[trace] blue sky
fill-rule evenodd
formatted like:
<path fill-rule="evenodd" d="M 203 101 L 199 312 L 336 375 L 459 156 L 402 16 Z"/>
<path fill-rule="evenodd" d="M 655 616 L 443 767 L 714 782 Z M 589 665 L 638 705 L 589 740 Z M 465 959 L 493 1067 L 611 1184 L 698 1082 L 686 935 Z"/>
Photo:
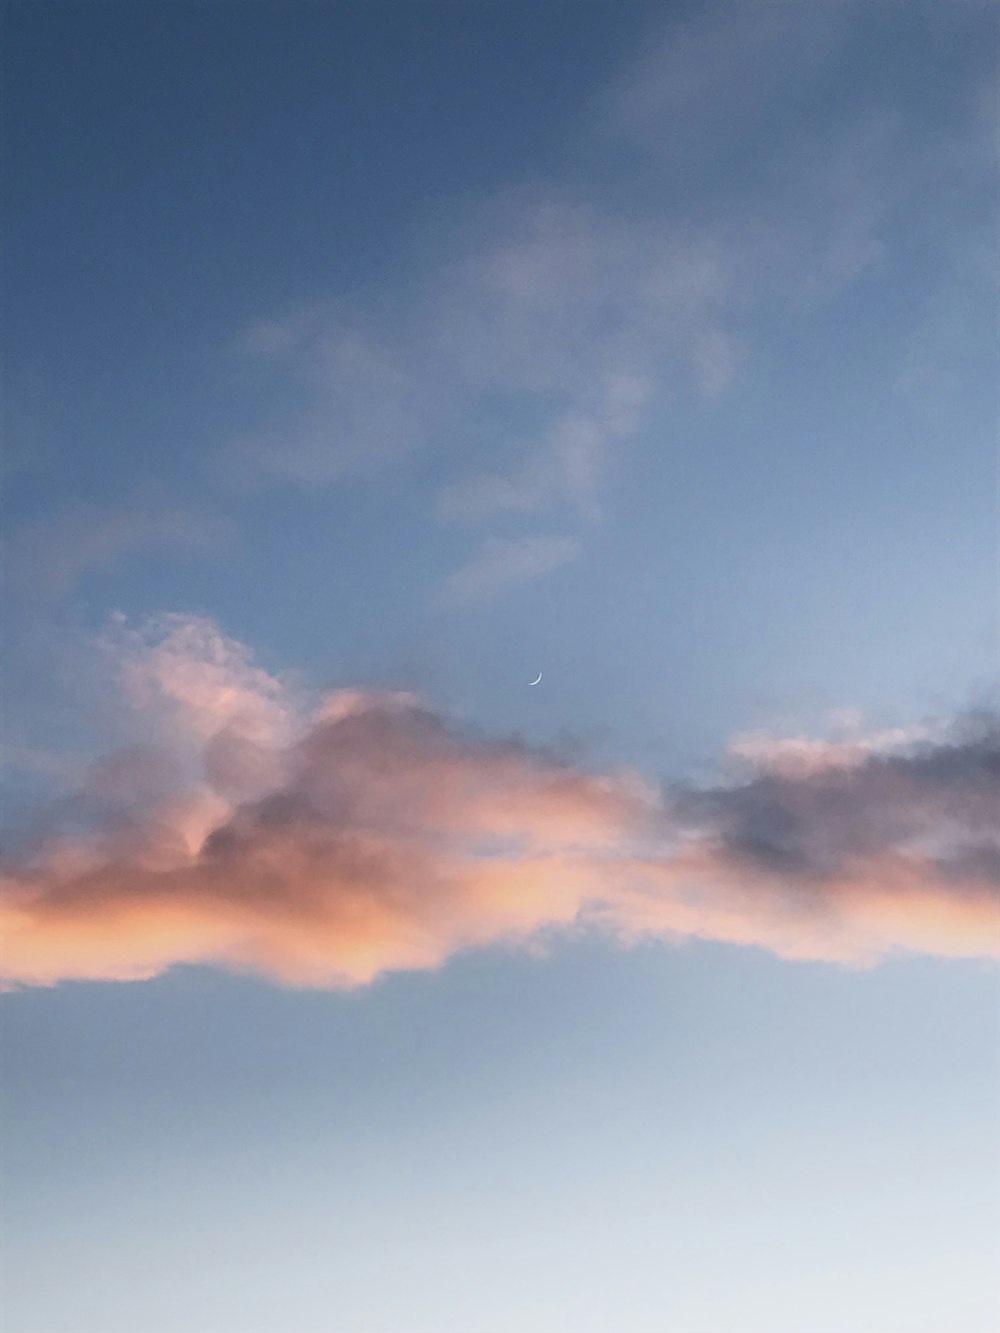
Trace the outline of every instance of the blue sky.
<path fill-rule="evenodd" d="M 996 19 L 986 4 L 383 3 L 346 5 L 10 5 L 6 63 L 5 700 L 6 1313 L 12 1333 L 420 1333 L 425 1330 L 625 1330 L 985 1333 L 998 1314 L 988 1275 L 998 1235 L 997 920 Z"/>

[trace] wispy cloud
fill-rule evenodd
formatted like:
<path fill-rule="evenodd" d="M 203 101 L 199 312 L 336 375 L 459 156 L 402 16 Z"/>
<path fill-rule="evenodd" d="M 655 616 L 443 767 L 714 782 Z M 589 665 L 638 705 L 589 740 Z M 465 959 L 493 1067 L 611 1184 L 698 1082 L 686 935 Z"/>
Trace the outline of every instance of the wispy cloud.
<path fill-rule="evenodd" d="M 688 157 L 710 168 L 709 154 L 757 131 L 777 103 L 785 107 L 790 93 L 801 97 L 815 82 L 818 72 L 835 68 L 845 38 L 849 38 L 863 5 L 853 0 L 812 0 L 808 6 L 718 0 L 691 9 L 652 34 L 639 54 L 595 95 L 590 124 L 592 135 L 637 146 L 660 159 L 680 161 Z M 672 134 L 664 134 L 664 126 L 677 127 Z"/>
<path fill-rule="evenodd" d="M 6 555 L 8 585 L 19 598 L 42 604 L 55 602 L 71 593 L 88 573 L 112 568 L 126 558 L 147 552 L 168 553 L 185 557 L 208 552 L 231 538 L 231 528 L 223 518 L 206 512 L 167 505 L 137 504 L 129 507 L 107 508 L 77 502 L 39 520 L 16 527 L 9 534 Z"/>
<path fill-rule="evenodd" d="M 436 520 L 483 526 L 502 515 L 537 522 L 590 523 L 600 518 L 602 489 L 610 462 L 672 386 L 691 380 L 709 396 L 724 388 L 738 359 L 737 341 L 727 326 L 728 259 L 709 235 L 616 216 L 539 189 L 484 203 L 476 228 L 456 229 L 452 257 L 417 285 L 417 295 L 389 316 L 378 302 L 316 308 L 258 324 L 244 338 L 244 350 L 295 380 L 308 405 L 284 432 L 236 445 L 239 473 L 277 474 L 314 487 L 381 468 L 422 448 L 437 447 L 450 458 L 453 476 L 440 487 L 435 509 Z M 496 541 L 446 582 L 445 596 L 455 606 L 475 599 L 466 593 L 523 582 L 535 564 L 567 560 L 576 548 L 537 533 L 507 547 Z"/>
<path fill-rule="evenodd" d="M 240 475 L 278 476 L 316 487 L 394 465 L 422 450 L 438 450 L 446 472 L 433 508 L 438 522 L 575 524 L 579 540 L 601 515 L 605 479 L 632 441 L 654 422 L 661 436 L 680 392 L 719 396 L 753 360 L 756 329 L 776 322 L 794 325 L 850 284 L 862 280 L 923 229 L 963 237 L 978 223 L 948 200 L 972 200 L 991 171 L 992 149 L 978 95 L 956 100 L 947 124 L 898 101 L 894 89 L 846 77 L 873 9 L 853 0 L 822 0 L 809 6 L 710 4 L 667 22 L 592 100 L 574 148 L 591 169 L 574 173 L 578 184 L 539 182 L 470 203 L 436 235 L 434 259 L 412 252 L 405 288 L 352 293 L 256 323 L 242 339 L 242 351 L 279 378 L 300 405 L 281 428 L 234 445 Z M 924 6 L 926 22 L 961 28 L 962 17 Z M 933 305 L 935 280 L 928 270 L 919 280 Z M 970 290 L 956 269 L 946 283 Z"/>
<path fill-rule="evenodd" d="M 514 539 L 487 538 L 477 555 L 446 579 L 439 593 L 439 602 L 446 606 L 462 606 L 492 599 L 514 587 L 536 579 L 576 559 L 580 553 L 580 544 L 574 539 L 561 536 L 528 536 Z"/>
<path fill-rule="evenodd" d="M 897 948 L 954 956 L 1000 956 L 1000 725 L 992 715 L 944 728 L 936 740 L 895 739 L 793 769 L 778 750 L 742 760 L 752 766 L 738 781 L 661 791 L 632 771 L 594 774 L 520 743 L 468 734 L 407 695 L 352 690 L 304 705 L 209 623 L 173 620 L 128 648 L 122 670 L 146 708 L 169 702 L 185 742 L 175 754 L 162 744 L 111 756 L 93 768 L 72 814 L 76 826 L 89 815 L 91 831 L 51 838 L 9 872 L 0 911 L 6 984 L 50 984 L 65 978 L 140 979 L 187 961 L 251 970 L 292 985 L 343 986 L 362 983 L 393 969 L 434 967 L 462 948 L 527 941 L 556 928 L 601 928 L 625 940 L 649 933 L 760 945 L 786 957 L 868 963 Z M 203 758 L 196 774 L 189 765 L 192 740 Z"/>
<path fill-rule="evenodd" d="M 595 503 L 602 459 L 612 441 L 632 432 L 654 386 L 692 370 L 711 391 L 725 378 L 734 356 L 723 315 L 726 278 L 716 249 L 707 238 L 607 214 L 543 188 L 483 202 L 476 227 L 456 228 L 449 260 L 425 275 L 411 299 L 387 313 L 384 299 L 330 305 L 263 321 L 245 334 L 241 347 L 296 380 L 309 405 L 285 432 L 239 445 L 239 458 L 262 470 L 318 486 L 383 465 L 418 448 L 444 443 L 459 458 L 460 479 L 442 500 L 441 514 L 465 513 L 460 491 L 481 489 L 468 506 L 481 515 L 508 507 L 532 510 L 560 503 L 585 508 Z M 510 460 L 510 475 L 486 471 L 469 440 L 493 440 Z M 511 489 L 492 496 L 482 483 L 495 475 Z"/>
<path fill-rule="evenodd" d="M 503 512 L 533 514 L 562 502 L 589 519 L 598 517 L 598 500 L 609 444 L 631 433 L 651 391 L 649 381 L 634 373 L 610 374 L 597 387 L 590 400 L 553 421 L 530 453 L 506 472 L 488 471 L 473 472 L 443 488 L 438 499 L 437 512 L 439 519 L 477 522 Z"/>

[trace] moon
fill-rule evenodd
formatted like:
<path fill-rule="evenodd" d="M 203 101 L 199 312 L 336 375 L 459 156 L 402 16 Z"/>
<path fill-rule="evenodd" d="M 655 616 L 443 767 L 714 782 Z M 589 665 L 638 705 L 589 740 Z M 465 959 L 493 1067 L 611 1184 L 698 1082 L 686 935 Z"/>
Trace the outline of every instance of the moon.
<path fill-rule="evenodd" d="M 542 677 L 542 673 L 540 671 L 537 677 L 538 678 L 528 683 L 533 686 L 536 685 L 541 681 Z"/>

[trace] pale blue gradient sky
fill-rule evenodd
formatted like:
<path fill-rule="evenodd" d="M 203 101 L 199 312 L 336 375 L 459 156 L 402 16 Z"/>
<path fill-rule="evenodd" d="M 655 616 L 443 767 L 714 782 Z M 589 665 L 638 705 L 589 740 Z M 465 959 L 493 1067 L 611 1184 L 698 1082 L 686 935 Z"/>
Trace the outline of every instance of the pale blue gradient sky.
<path fill-rule="evenodd" d="M 90 986 L 24 994 L 6 1027 L 9 1057 L 8 1147 L 19 1146 L 8 1205 L 19 1231 L 7 1240 L 10 1302 L 23 1329 L 269 1330 L 596 1329 L 794 1329 L 989 1329 L 996 1239 L 995 979 L 978 967 L 907 961 L 862 974 L 724 948 L 610 950 L 577 943 L 540 960 L 480 954 L 424 976 L 393 978 L 352 996 L 279 991 L 198 971 L 136 987 L 124 1004 L 121 988 Z"/>
<path fill-rule="evenodd" d="M 704 777 L 734 732 L 832 735 L 845 708 L 876 730 L 950 716 L 991 696 L 997 665 L 996 14 L 970 3 L 364 3 L 355 4 L 21 4 L 8 7 L 6 70 L 6 831 L 15 849 L 38 830 L 37 805 L 70 791 L 84 762 L 123 740 L 98 640 L 118 612 L 134 625 L 163 611 L 211 617 L 271 671 L 292 670 L 305 684 L 406 687 L 486 734 L 583 743 L 588 762 L 628 764 L 665 783 Z M 74 982 L 2 995 L 5 1059 L 4 1333 L 661 1333 L 988 1333 L 999 1313 L 989 1273 L 998 1251 L 996 970 L 981 962 L 900 956 L 868 972 L 715 943 L 623 945 L 596 937 L 547 939 L 544 957 L 494 947 L 347 993 L 302 991 L 186 966 L 146 983 Z"/>

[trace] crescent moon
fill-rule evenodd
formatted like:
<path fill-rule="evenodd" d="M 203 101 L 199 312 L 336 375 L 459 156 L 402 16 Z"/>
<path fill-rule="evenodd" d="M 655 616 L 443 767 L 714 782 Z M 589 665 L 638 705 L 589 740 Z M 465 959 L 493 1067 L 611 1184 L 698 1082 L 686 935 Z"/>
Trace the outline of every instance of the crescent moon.
<path fill-rule="evenodd" d="M 542 673 L 540 671 L 537 677 L 538 678 L 528 683 L 533 686 L 536 685 L 541 681 L 542 677 Z"/>

